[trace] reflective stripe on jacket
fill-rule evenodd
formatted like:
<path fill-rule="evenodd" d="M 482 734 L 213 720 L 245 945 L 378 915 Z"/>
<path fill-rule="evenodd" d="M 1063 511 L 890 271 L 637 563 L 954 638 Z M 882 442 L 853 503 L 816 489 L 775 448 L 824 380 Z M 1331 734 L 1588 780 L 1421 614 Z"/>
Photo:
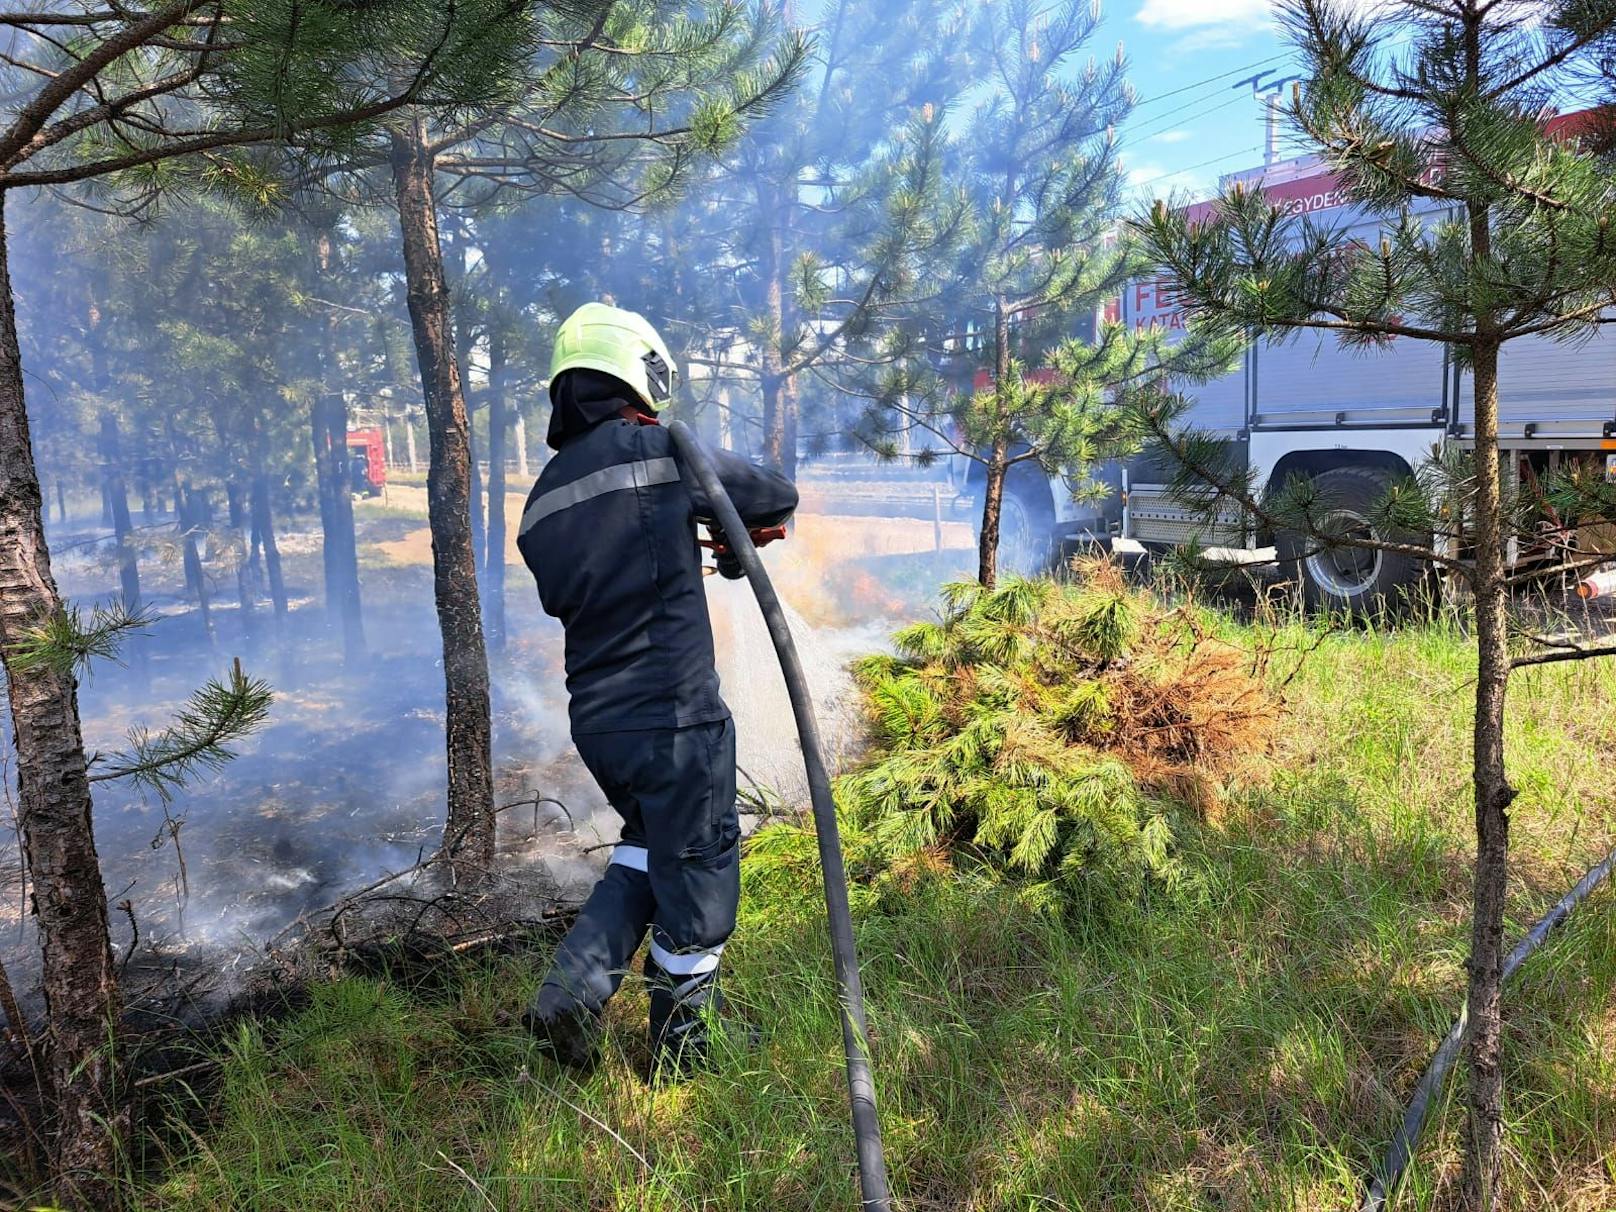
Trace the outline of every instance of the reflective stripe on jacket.
<path fill-rule="evenodd" d="M 564 623 L 565 659 L 573 732 L 595 732 L 685 726 L 723 719 L 730 714 L 719 693 L 711 629 L 695 540 L 697 521 L 713 516 L 699 485 L 681 480 L 670 436 L 661 428 L 613 418 L 567 441 L 541 474 L 527 501 L 516 542 L 536 580 L 543 609 Z M 795 510 L 798 494 L 788 479 L 725 452 L 712 452 L 715 466 L 744 521 L 752 527 L 780 524 Z"/>

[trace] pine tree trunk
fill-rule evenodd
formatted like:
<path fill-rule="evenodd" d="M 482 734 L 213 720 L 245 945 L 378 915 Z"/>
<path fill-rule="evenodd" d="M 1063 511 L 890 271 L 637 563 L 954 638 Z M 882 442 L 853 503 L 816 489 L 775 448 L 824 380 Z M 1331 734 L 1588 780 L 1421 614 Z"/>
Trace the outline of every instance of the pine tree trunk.
<path fill-rule="evenodd" d="M 469 508 L 472 546 L 480 567 L 483 560 L 486 542 L 486 528 L 484 518 L 483 489 L 481 472 L 475 444 L 474 429 L 468 414 L 467 437 L 467 453 L 469 472 Z"/>
<path fill-rule="evenodd" d="M 483 502 L 483 488 L 475 438 L 475 411 L 469 398 L 467 404 L 467 456 L 470 475 L 469 509 L 472 543 L 480 572 L 484 564 L 486 537 Z M 454 326 L 456 360 L 463 376 L 468 375 L 475 341 L 475 335 L 467 301 L 463 290 L 458 292 L 460 304 L 450 308 Z M 457 275 L 463 279 L 461 268 L 457 263 Z M 466 378 L 462 377 L 463 395 Z"/>
<path fill-rule="evenodd" d="M 254 478 L 252 490 L 252 512 L 255 530 L 262 547 L 266 578 L 274 611 L 278 617 L 284 618 L 288 612 L 288 603 L 280 556 L 274 528 L 271 500 L 267 475 L 260 471 Z"/>
<path fill-rule="evenodd" d="M 196 533 L 201 526 L 195 496 L 189 484 L 176 483 L 175 494 L 177 525 L 180 537 L 184 573 L 188 591 L 197 603 L 204 633 L 210 645 L 215 637 L 211 613 L 211 602 L 205 573 L 197 546 Z"/>
<path fill-rule="evenodd" d="M 781 472 L 793 481 L 797 475 L 799 440 L 800 396 L 798 376 L 790 374 L 783 383 L 782 398 L 783 431 L 781 439 L 782 449 Z"/>
<path fill-rule="evenodd" d="M 330 499 L 331 528 L 326 534 L 326 544 L 330 552 L 332 582 L 328 584 L 328 597 L 335 597 L 336 617 L 342 628 L 345 660 L 351 664 L 363 656 L 366 646 L 357 556 L 357 543 L 348 460 L 346 403 L 337 391 L 326 395 L 320 408 L 324 427 L 322 451 L 328 463 L 328 480 L 331 486 Z M 334 373 L 329 361 L 327 373 Z"/>
<path fill-rule="evenodd" d="M 496 652 L 504 651 L 505 644 L 505 584 L 507 529 L 506 522 L 506 463 L 508 420 L 506 353 L 504 336 L 496 324 L 489 333 L 489 454 L 487 543 L 484 565 L 483 591 L 486 597 L 486 619 L 489 647 Z"/>
<path fill-rule="evenodd" d="M 997 578 L 997 559 L 1005 478 L 1008 467 L 1009 437 L 1006 427 L 1007 410 L 1001 406 L 999 410 L 999 425 L 988 455 L 984 485 L 983 513 L 979 539 L 979 583 L 985 588 L 994 589 Z M 1010 355 L 1008 310 L 1003 301 L 995 301 L 994 352 L 995 391 L 1002 398 L 1010 372 Z"/>
<path fill-rule="evenodd" d="M 514 441 L 519 479 L 526 488 L 526 482 L 531 476 L 529 464 L 525 418 L 519 407 L 515 412 L 513 427 Z"/>
<path fill-rule="evenodd" d="M 347 443 L 347 406 L 341 390 L 342 373 L 337 354 L 337 312 L 330 311 L 316 333 L 321 386 L 310 409 L 322 521 L 322 549 L 328 617 L 342 629 L 344 660 L 350 666 L 363 657 L 366 649 Z M 336 255 L 330 230 L 320 230 L 315 241 L 315 271 L 322 277 L 333 276 Z"/>
<path fill-rule="evenodd" d="M 141 594 L 137 551 L 132 539 L 133 529 L 122 466 L 121 443 L 117 417 L 108 410 L 100 415 L 100 451 L 104 466 L 103 485 L 111 504 L 115 539 L 118 546 L 122 601 L 126 610 L 133 612 L 139 609 Z"/>
<path fill-rule="evenodd" d="M 984 484 L 983 512 L 979 538 L 979 558 L 978 581 L 985 589 L 994 589 L 997 578 L 997 558 L 1000 535 L 1004 484 L 1007 459 L 1007 444 L 1002 440 L 996 440 L 989 453 Z"/>
<path fill-rule="evenodd" d="M 43 533 L 42 498 L 30 441 L 13 298 L 6 257 L 4 217 L 0 209 L 0 659 L 4 660 L 18 766 L 19 820 L 42 953 L 42 984 L 50 1036 L 49 1071 L 56 1116 L 53 1159 L 58 1197 L 67 1207 L 104 1208 L 115 1204 L 113 1178 L 129 1116 L 118 1095 L 118 1025 L 120 1013 L 102 880 L 93 835 L 91 805 L 74 678 L 43 667 L 18 667 L 11 654 L 24 629 L 62 610 Z"/>
<path fill-rule="evenodd" d="M 795 419 L 791 415 L 795 402 L 794 392 L 785 371 L 783 346 L 787 325 L 786 293 L 785 234 L 772 218 L 770 230 L 763 249 L 760 268 L 765 282 L 765 319 L 770 332 L 761 349 L 764 414 L 764 449 L 766 463 L 788 477 L 795 477 Z M 759 202 L 766 215 L 778 216 L 778 206 L 772 193 L 760 190 Z"/>
<path fill-rule="evenodd" d="M 341 622 L 341 595 L 339 588 L 337 524 L 333 504 L 332 466 L 325 438 L 328 429 L 324 415 L 324 395 L 317 395 L 310 408 L 311 442 L 316 475 L 316 485 L 322 537 L 322 569 L 327 619 L 333 627 Z"/>
<path fill-rule="evenodd" d="M 1505 902 L 1507 897 L 1509 809 L 1516 793 L 1507 780 L 1504 759 L 1505 698 L 1509 674 L 1507 639 L 1508 588 L 1505 579 L 1501 475 L 1498 445 L 1498 345 L 1478 345 L 1473 365 L 1476 437 L 1476 557 L 1475 580 L 1478 669 L 1473 744 L 1473 784 L 1477 843 L 1468 1001 L 1469 1102 L 1463 1177 L 1464 1203 L 1469 1212 L 1494 1212 L 1499 1188 L 1502 1138 L 1501 1003 Z"/>
<path fill-rule="evenodd" d="M 123 604 L 131 613 L 140 607 L 140 586 L 137 552 L 131 540 L 132 525 L 123 470 L 121 438 L 117 416 L 109 409 L 103 411 L 100 418 L 100 452 L 103 463 L 102 490 L 119 550 L 120 579 Z M 105 398 L 111 393 L 112 377 L 102 324 L 103 312 L 92 299 L 86 325 L 95 389 Z M 65 509 L 58 480 L 58 507 L 65 517 Z"/>
<path fill-rule="evenodd" d="M 419 124 L 391 133 L 391 164 L 399 210 L 408 302 L 427 415 L 430 444 L 428 507 L 433 543 L 435 596 L 443 644 L 448 762 L 448 809 L 444 846 L 451 855 L 487 865 L 492 862 L 494 845 L 489 680 L 470 523 L 470 470 L 467 414 L 456 357 L 437 223 L 430 156 Z"/>
<path fill-rule="evenodd" d="M 762 355 L 763 374 L 760 383 L 763 408 L 763 460 L 768 465 L 779 470 L 784 456 L 783 435 L 783 380 L 774 368 L 778 367 L 778 360 L 773 353 L 765 349 Z"/>
<path fill-rule="evenodd" d="M 239 608 L 241 616 L 243 635 L 250 639 L 256 635 L 256 611 L 257 592 L 254 580 L 254 568 L 250 558 L 252 547 L 244 500 L 245 494 L 239 481 L 233 478 L 226 485 L 230 526 L 243 545 L 236 569 Z"/>
<path fill-rule="evenodd" d="M 273 508 L 269 479 L 266 468 L 265 441 L 260 421 L 255 417 L 253 435 L 253 476 L 251 488 L 250 510 L 254 532 L 263 552 L 265 575 L 276 619 L 284 620 L 288 613 L 288 603 L 280 555 L 274 527 Z"/>

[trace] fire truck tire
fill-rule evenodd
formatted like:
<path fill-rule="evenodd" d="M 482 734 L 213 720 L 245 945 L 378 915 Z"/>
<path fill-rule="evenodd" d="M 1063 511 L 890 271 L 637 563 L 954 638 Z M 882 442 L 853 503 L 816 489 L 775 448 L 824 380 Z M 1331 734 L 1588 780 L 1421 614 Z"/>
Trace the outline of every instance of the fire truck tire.
<path fill-rule="evenodd" d="M 1299 580 L 1306 602 L 1315 609 L 1369 616 L 1400 613 L 1409 607 L 1411 596 L 1425 574 L 1425 564 L 1404 554 L 1349 547 L 1330 547 L 1294 531 L 1280 531 L 1275 539 L 1281 570 Z M 1370 520 L 1392 481 L 1389 472 L 1378 468 L 1351 466 L 1328 470 L 1314 477 L 1324 507 L 1319 524 L 1339 533 L 1391 542 L 1421 542 L 1420 537 L 1397 532 L 1387 533 Z"/>
<path fill-rule="evenodd" d="M 1011 475 L 1005 485 L 1000 518 L 1000 538 L 998 554 L 998 568 L 1001 573 L 1030 577 L 1041 575 L 1049 571 L 1054 559 L 1054 511 L 1048 488 L 1041 482 L 1033 482 Z M 973 510 L 973 528 L 980 537 L 981 514 L 979 495 L 978 507 Z"/>

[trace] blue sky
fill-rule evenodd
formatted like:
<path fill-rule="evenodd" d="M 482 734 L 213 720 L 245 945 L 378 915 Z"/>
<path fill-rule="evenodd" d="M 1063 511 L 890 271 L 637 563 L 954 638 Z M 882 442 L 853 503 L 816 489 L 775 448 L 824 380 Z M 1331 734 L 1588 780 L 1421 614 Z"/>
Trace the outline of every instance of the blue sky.
<path fill-rule="evenodd" d="M 1142 195 L 1157 196 L 1184 193 L 1210 194 L 1220 174 L 1253 167 L 1262 162 L 1264 135 L 1263 111 L 1247 83 L 1235 89 L 1236 81 L 1266 69 L 1274 72 L 1273 79 L 1292 74 L 1296 61 L 1288 45 L 1276 35 L 1267 0 L 1107 0 L 1102 37 L 1123 42 L 1139 104 L 1119 133 L 1129 183 Z M 1281 155 L 1296 154 L 1281 141 Z"/>

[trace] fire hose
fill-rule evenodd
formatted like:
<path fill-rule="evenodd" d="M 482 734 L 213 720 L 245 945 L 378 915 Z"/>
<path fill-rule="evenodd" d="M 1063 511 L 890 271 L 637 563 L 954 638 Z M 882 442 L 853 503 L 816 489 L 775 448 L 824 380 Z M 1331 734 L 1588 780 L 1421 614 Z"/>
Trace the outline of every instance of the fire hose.
<path fill-rule="evenodd" d="M 1421 1077 L 1381 1166 L 1374 1172 L 1360 1212 L 1383 1212 L 1406 1167 L 1411 1161 L 1428 1112 L 1464 1042 L 1468 1023 L 1468 1007 L 1464 1007 Z M 1616 861 L 1616 850 L 1598 862 L 1527 933 L 1504 960 L 1500 981 L 1507 981 L 1554 930 L 1568 918 L 1572 911 L 1610 876 Z"/>
<path fill-rule="evenodd" d="M 804 758 L 822 869 L 834 970 L 839 989 L 844 1053 L 860 1181 L 861 1207 L 868 1212 L 890 1212 L 890 1201 L 868 1045 L 868 1036 L 846 877 L 834 804 L 821 747 L 818 727 L 806 680 L 784 612 L 750 535 L 706 455 L 684 423 L 674 420 L 667 427 L 684 467 L 696 479 L 711 505 L 729 551 L 738 560 L 763 614 L 784 675 Z"/>

